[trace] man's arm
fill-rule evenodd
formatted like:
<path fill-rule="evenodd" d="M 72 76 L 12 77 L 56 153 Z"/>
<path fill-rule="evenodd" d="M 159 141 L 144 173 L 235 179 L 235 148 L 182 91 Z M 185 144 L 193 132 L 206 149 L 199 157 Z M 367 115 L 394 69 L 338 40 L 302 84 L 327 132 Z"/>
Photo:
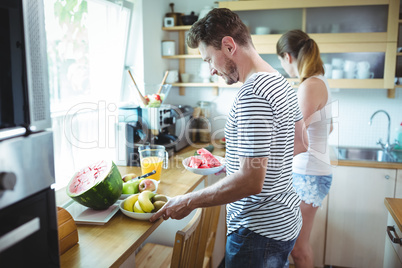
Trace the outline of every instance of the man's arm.
<path fill-rule="evenodd" d="M 268 161 L 267 157 L 259 158 L 252 158 L 240 157 L 240 170 L 224 178 L 212 185 L 201 190 L 172 198 L 167 202 L 163 208 L 150 218 L 151 223 L 162 216 L 165 220 L 169 218 L 176 219 L 181 219 L 188 215 L 193 210 L 200 207 L 208 207 L 230 203 L 251 195 L 260 193 L 263 187 Z"/>

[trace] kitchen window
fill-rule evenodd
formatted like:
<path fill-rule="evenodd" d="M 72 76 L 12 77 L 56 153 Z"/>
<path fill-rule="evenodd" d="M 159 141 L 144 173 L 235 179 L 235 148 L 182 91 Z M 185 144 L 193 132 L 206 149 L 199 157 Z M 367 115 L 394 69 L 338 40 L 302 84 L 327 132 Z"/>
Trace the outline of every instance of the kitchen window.
<path fill-rule="evenodd" d="M 56 189 L 64 187 L 77 170 L 100 159 L 113 159 L 115 152 L 115 145 L 114 128 L 117 109 L 117 104 L 120 100 L 126 54 L 127 43 L 133 4 L 127 1 L 119 0 L 110 1 L 104 0 L 45 0 L 45 14 L 47 41 L 52 126 L 54 134 Z"/>

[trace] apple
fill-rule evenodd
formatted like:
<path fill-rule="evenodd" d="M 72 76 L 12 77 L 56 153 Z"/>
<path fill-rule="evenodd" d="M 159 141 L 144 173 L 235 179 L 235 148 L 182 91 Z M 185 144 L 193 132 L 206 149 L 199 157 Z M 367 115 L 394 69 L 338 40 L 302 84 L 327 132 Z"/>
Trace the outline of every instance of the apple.
<path fill-rule="evenodd" d="M 133 183 L 127 182 L 129 183 L 124 183 L 123 186 L 122 194 L 134 194 L 135 192 L 135 187 Z"/>
<path fill-rule="evenodd" d="M 139 191 L 142 192 L 146 190 L 148 190 L 152 192 L 156 190 L 156 186 L 154 182 L 150 179 L 144 179 L 144 180 L 140 182 L 139 187 Z"/>
<path fill-rule="evenodd" d="M 122 178 L 123 182 L 127 182 L 131 180 L 132 180 L 132 179 L 137 177 L 137 175 L 133 173 L 131 173 L 124 175 Z"/>

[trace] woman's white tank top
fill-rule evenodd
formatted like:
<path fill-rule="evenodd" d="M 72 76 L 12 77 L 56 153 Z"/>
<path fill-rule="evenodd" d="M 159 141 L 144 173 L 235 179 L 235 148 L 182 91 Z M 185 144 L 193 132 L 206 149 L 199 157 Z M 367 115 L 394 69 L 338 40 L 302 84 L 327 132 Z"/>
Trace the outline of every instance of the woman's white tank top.
<path fill-rule="evenodd" d="M 299 154 L 294 157 L 293 166 L 293 172 L 306 175 L 328 175 L 332 174 L 328 142 L 328 138 L 330 130 L 332 114 L 330 88 L 325 77 L 321 75 L 314 76 L 324 82 L 328 93 L 328 98 L 325 106 L 311 115 L 311 122 L 307 129 L 309 145 L 308 151 Z"/>

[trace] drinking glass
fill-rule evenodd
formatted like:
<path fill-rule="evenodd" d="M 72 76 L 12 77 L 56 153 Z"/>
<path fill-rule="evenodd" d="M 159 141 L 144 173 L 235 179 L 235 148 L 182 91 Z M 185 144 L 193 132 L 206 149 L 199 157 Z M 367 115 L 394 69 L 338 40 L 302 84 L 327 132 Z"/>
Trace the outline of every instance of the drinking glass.
<path fill-rule="evenodd" d="M 157 172 L 147 178 L 152 179 L 159 181 L 160 180 L 162 168 L 167 169 L 168 167 L 168 154 L 164 146 L 160 145 L 141 145 L 138 149 L 140 158 L 140 162 L 142 174 L 146 174 L 154 170 Z"/>

